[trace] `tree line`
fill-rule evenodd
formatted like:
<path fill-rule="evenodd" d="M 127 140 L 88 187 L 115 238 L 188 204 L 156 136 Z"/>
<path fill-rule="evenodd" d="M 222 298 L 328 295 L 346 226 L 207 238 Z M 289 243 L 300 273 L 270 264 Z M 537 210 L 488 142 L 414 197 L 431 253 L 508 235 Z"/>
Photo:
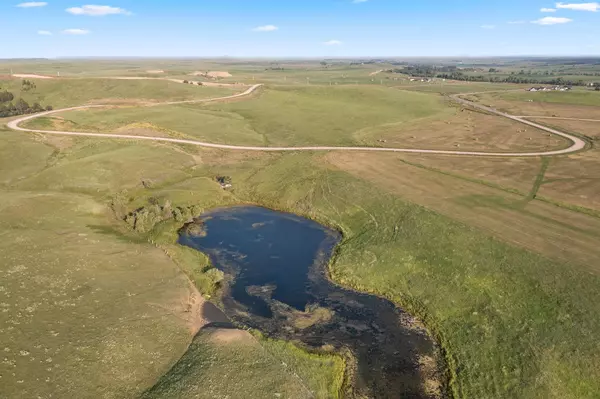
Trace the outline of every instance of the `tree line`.
<path fill-rule="evenodd" d="M 532 84 L 563 86 L 585 86 L 589 84 L 583 80 L 579 80 L 565 79 L 561 77 L 551 78 L 543 79 L 545 78 L 532 78 L 527 75 L 512 74 L 507 77 L 503 77 L 479 75 L 467 75 L 459 71 L 452 73 L 435 74 L 437 78 L 452 80 L 478 82 L 503 83 Z"/>
<path fill-rule="evenodd" d="M 35 113 L 45 111 L 50 111 L 54 108 L 49 105 L 43 108 L 37 101 L 30 105 L 30 104 L 22 98 L 20 98 L 15 101 L 15 95 L 7 90 L 0 91 L 0 118 Z M 21 88 L 21 91 L 31 91 L 36 89 L 35 83 L 27 80 L 23 80 Z"/>
<path fill-rule="evenodd" d="M 455 66 L 446 66 L 440 67 L 425 65 L 413 65 L 391 70 L 389 72 L 400 73 L 415 77 L 438 78 L 452 80 L 476 82 L 505 83 L 535 84 L 552 85 L 577 86 L 585 86 L 589 84 L 581 79 L 578 80 L 566 79 L 562 77 L 551 77 L 553 73 L 549 72 L 540 73 L 521 71 L 517 73 L 513 72 L 508 77 L 488 75 L 475 75 L 463 73 L 466 71 L 471 72 L 477 71 L 472 68 L 464 69 L 460 69 Z M 493 73 L 501 72 L 497 69 L 491 67 L 488 72 Z M 595 86 L 600 85 L 598 82 Z M 531 76 L 539 76 L 537 78 Z"/>

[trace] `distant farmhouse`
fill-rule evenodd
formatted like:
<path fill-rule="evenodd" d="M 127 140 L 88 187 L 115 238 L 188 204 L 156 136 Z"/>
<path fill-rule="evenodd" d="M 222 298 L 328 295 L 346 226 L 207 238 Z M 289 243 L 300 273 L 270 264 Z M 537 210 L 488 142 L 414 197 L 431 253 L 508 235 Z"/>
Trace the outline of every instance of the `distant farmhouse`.
<path fill-rule="evenodd" d="M 532 87 L 528 89 L 527 90 L 527 91 L 532 92 L 542 92 L 555 91 L 559 91 L 563 92 L 572 90 L 571 89 L 571 87 L 563 86 L 554 86 L 550 87 Z"/>

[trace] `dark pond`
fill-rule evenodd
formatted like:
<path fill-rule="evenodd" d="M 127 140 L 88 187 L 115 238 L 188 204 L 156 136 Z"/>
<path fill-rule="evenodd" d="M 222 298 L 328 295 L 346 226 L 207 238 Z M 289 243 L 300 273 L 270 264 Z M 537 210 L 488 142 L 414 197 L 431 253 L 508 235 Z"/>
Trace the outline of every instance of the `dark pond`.
<path fill-rule="evenodd" d="M 199 219 L 193 229 L 182 229 L 180 243 L 208 254 L 216 267 L 225 272 L 228 278 L 223 288 L 222 301 L 225 313 L 234 323 L 257 329 L 272 337 L 303 342 L 307 347 L 318 349 L 326 345 L 339 351 L 349 348 L 356 360 L 355 379 L 347 388 L 346 397 L 397 398 L 426 398 L 431 396 L 423 387 L 427 379 L 430 383 L 438 378 L 436 366 L 423 367 L 424 359 L 435 357 L 435 348 L 428 336 L 412 322 L 411 318 L 387 300 L 343 288 L 328 280 L 326 267 L 335 247 L 342 238 L 339 233 L 307 219 L 258 207 L 234 207 L 208 212 Z M 200 227 L 203 234 L 188 234 Z"/>

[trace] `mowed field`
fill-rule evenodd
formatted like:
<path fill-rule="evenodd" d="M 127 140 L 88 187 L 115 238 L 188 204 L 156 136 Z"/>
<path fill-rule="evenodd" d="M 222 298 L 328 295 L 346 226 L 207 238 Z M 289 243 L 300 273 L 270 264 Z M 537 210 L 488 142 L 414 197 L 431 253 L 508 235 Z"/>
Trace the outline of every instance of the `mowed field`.
<path fill-rule="evenodd" d="M 585 152 L 568 156 L 549 159 L 547 168 L 539 188 L 539 197 L 552 202 L 557 202 L 566 207 L 573 206 L 583 208 L 579 210 L 597 215 L 600 210 L 600 153 L 598 146 L 600 139 L 600 92 L 579 89 L 569 92 L 553 92 L 531 93 L 522 91 L 502 93 L 488 93 L 470 96 L 484 104 L 488 104 L 516 115 L 528 116 L 528 119 L 550 127 L 555 127 L 586 138 L 591 143 L 591 149 Z"/>
<path fill-rule="evenodd" d="M 338 152 L 273 154 L 230 152 L 160 143 L 50 136 L 1 130 L 0 176 L 2 259 L 0 286 L 1 397 L 44 397 L 235 397 L 241 392 L 251 392 L 253 397 L 334 397 L 340 392 L 342 360 L 330 354 L 310 355 L 296 347 L 239 332 L 204 330 L 194 339 L 197 329 L 213 320 L 204 310 L 204 296 L 213 295 L 218 277 L 202 255 L 175 245 L 178 220 L 147 221 L 150 230 L 134 231 L 122 219 L 136 209 L 192 208 L 195 214 L 212 207 L 249 202 L 301 214 L 335 226 L 344 232 L 344 240 L 329 273 L 341 285 L 385 296 L 422 320 L 444 349 L 448 371 L 448 392 L 452 397 L 499 398 L 595 398 L 600 391 L 600 320 L 600 269 L 598 186 L 591 180 L 598 156 L 596 150 L 554 158 L 502 159 Z M 470 145 L 517 149 L 563 145 L 554 138 L 508 122 L 455 107 L 438 94 L 374 87 L 287 87 L 284 80 L 248 101 L 204 106 L 129 108 L 75 112 L 33 122 L 45 127 L 85 127 L 93 131 L 140 129 L 228 142 L 243 138 L 270 145 L 361 143 L 375 145 L 466 147 Z M 224 192 L 213 179 L 218 175 L 232 176 L 234 190 Z M 502 100 L 514 107 L 528 101 Z M 569 103 L 565 107 L 595 107 Z M 169 119 L 169 113 L 187 116 Z"/>

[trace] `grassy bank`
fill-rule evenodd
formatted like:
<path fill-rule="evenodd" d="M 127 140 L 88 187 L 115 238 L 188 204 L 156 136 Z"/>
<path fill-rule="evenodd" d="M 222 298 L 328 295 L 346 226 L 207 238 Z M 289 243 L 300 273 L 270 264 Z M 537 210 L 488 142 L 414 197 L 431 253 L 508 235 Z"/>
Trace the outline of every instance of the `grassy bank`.
<path fill-rule="evenodd" d="M 273 397 L 296 398 L 338 398 L 342 388 L 344 365 L 343 359 L 333 356 L 322 356 L 311 354 L 299 349 L 292 344 L 253 336 L 246 331 L 209 328 L 197 336 L 179 362 L 148 391 L 141 397 L 145 399 L 160 398 L 246 398 Z"/>

